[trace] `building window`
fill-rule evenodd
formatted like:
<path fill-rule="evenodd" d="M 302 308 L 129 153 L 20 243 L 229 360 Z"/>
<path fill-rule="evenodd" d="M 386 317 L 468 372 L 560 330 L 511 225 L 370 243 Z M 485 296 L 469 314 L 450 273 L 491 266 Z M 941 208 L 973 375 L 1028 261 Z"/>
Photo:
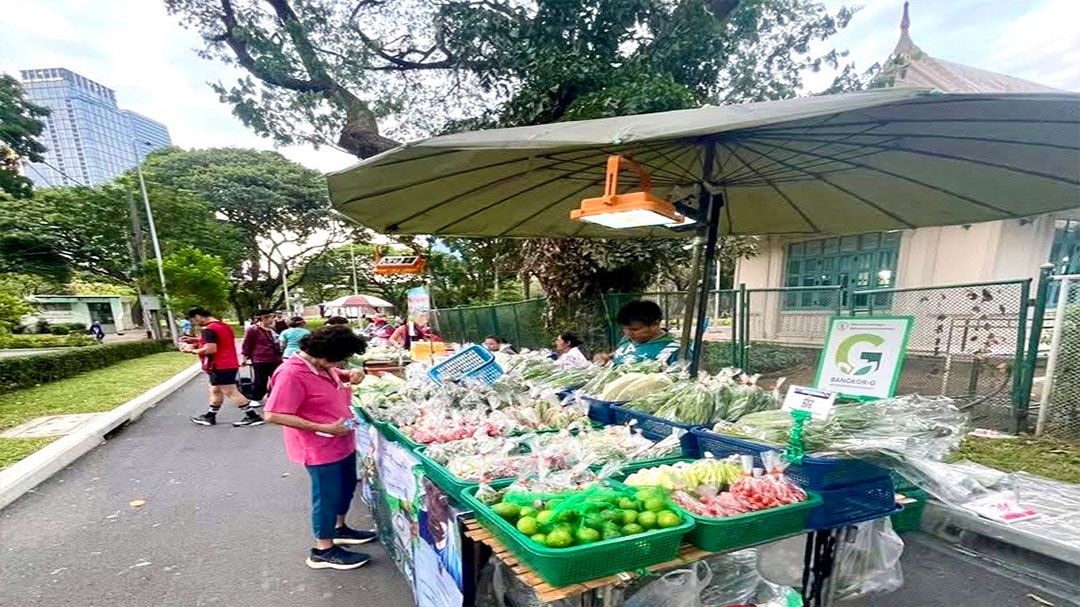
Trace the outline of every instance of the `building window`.
<path fill-rule="evenodd" d="M 73 308 L 73 304 L 69 303 L 42 303 L 38 305 L 42 312 L 70 312 Z"/>
<path fill-rule="evenodd" d="M 894 287 L 901 234 L 897 232 L 878 232 L 797 242 L 788 245 L 784 285 L 790 287 L 842 286 L 840 294 L 827 290 L 808 290 L 804 292 L 789 292 L 784 295 L 784 309 L 836 310 L 838 306 L 850 306 L 849 290 Z M 856 295 L 854 303 L 855 307 L 867 307 L 871 302 L 876 308 L 889 307 L 892 299 L 886 294 L 875 296 L 872 303 L 866 295 Z"/>

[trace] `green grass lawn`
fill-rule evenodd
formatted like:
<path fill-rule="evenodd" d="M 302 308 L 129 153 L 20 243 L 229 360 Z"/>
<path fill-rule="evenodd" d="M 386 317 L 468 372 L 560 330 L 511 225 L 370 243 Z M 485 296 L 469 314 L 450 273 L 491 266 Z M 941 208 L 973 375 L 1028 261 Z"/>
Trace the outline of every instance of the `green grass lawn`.
<path fill-rule="evenodd" d="M 1030 437 L 1024 437 L 1013 439 L 987 439 L 974 437 L 965 439 L 960 448 L 950 459 L 955 460 L 966 459 L 1007 472 L 1023 471 L 1047 478 L 1080 484 L 1080 443 Z"/>
<path fill-rule="evenodd" d="M 46 415 L 101 412 L 110 410 L 154 387 L 195 362 L 194 356 L 178 352 L 168 352 L 120 362 L 110 366 L 39 386 L 0 394 L 0 430 L 9 428 L 33 418 Z M 47 444 L 52 439 L 0 439 L 0 467 L 7 466 Z"/>
<path fill-rule="evenodd" d="M 60 437 L 44 437 L 40 438 L 30 438 L 16 439 L 4 438 L 0 439 L 0 469 L 4 468 L 20 460 L 55 440 Z"/>

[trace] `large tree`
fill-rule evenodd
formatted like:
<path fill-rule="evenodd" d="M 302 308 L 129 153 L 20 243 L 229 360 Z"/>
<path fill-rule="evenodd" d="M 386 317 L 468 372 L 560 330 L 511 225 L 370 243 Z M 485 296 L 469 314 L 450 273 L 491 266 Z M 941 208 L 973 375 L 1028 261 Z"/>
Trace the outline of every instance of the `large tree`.
<path fill-rule="evenodd" d="M 16 199 L 30 197 L 32 190 L 32 182 L 21 173 L 21 161 L 41 162 L 46 147 L 37 140 L 45 127 L 41 119 L 50 114 L 48 109 L 28 101 L 22 88 L 18 81 L 10 75 L 0 73 L 0 198 L 5 195 Z"/>
<path fill-rule="evenodd" d="M 244 316 L 258 307 L 282 307 L 284 302 L 281 286 L 286 276 L 297 282 L 302 281 L 309 263 L 333 246 L 346 241 L 351 232 L 330 214 L 325 181 L 321 174 L 288 160 L 276 152 L 231 148 L 186 151 L 173 148 L 151 154 L 143 166 L 148 182 L 191 195 L 208 204 L 238 236 L 237 241 L 242 250 L 239 263 L 231 264 L 228 257 L 221 256 L 232 270 L 235 281 L 230 300 L 239 315 Z"/>
<path fill-rule="evenodd" d="M 140 276 L 139 259 L 149 257 L 149 238 L 141 235 L 148 231 L 143 217 L 139 227 L 140 238 L 134 238 L 129 212 L 133 185 L 121 179 L 103 186 L 42 189 L 36 191 L 34 197 L 7 206 L 2 221 L 18 234 L 29 234 L 49 242 L 51 249 L 68 268 L 108 281 L 131 285 Z M 149 190 L 158 236 L 166 253 L 183 246 L 197 246 L 212 254 L 235 258 L 237 235 L 228 225 L 216 220 L 213 208 L 194 196 L 152 183 Z M 35 249 L 11 251 L 10 262 L 30 272 L 41 259 Z M 133 251 L 134 243 L 141 240 L 144 251 Z"/>

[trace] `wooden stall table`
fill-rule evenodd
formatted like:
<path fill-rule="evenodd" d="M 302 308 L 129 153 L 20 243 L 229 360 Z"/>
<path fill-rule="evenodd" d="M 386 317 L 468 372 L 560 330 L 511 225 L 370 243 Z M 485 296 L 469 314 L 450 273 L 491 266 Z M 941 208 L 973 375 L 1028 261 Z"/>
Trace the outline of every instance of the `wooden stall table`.
<path fill-rule="evenodd" d="M 462 520 L 465 538 L 488 546 L 496 557 L 501 561 L 526 585 L 532 588 L 541 604 L 578 596 L 593 591 L 598 592 L 601 607 L 612 607 L 621 603 L 623 586 L 640 576 L 635 572 L 625 572 L 563 587 L 553 587 L 526 565 L 522 563 L 494 536 L 474 519 Z M 804 606 L 809 607 L 825 607 L 831 603 L 828 597 L 828 581 L 832 572 L 835 553 L 835 530 L 808 532 L 808 547 L 804 565 Z M 675 559 L 644 568 L 651 573 L 659 574 L 686 566 L 709 557 L 723 553 L 702 550 L 684 543 Z"/>

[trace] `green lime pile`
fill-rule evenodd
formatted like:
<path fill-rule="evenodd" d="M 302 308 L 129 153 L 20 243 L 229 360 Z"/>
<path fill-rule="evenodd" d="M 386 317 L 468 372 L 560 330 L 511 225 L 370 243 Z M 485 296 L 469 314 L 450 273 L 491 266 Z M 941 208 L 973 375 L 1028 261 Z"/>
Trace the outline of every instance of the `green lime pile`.
<path fill-rule="evenodd" d="M 502 501 L 491 506 L 492 510 L 533 541 L 550 548 L 564 548 L 640 534 L 651 530 L 675 527 L 683 523 L 683 517 L 672 509 L 666 491 L 655 487 L 622 491 L 606 489 L 579 491 L 554 496 L 546 495 L 508 494 Z"/>

